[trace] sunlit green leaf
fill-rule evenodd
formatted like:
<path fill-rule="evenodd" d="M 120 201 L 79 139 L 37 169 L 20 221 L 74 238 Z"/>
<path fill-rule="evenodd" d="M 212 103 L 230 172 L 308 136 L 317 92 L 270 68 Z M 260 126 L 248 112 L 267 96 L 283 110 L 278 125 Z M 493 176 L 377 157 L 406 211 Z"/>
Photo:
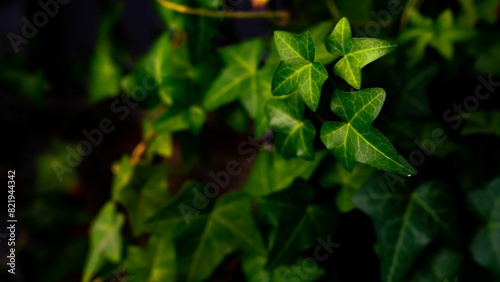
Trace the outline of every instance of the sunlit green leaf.
<path fill-rule="evenodd" d="M 363 67 L 379 58 L 392 51 L 396 48 L 396 44 L 379 39 L 365 38 L 353 38 L 351 34 L 351 29 L 349 25 L 349 21 L 345 18 L 342 18 L 337 24 L 332 32 L 326 39 L 326 49 L 336 58 L 342 58 L 335 64 L 334 71 L 335 75 L 341 77 L 353 87 L 357 89 L 361 89 L 361 70 Z"/>
<path fill-rule="evenodd" d="M 346 121 L 344 122 L 324 122 L 321 129 L 321 139 L 325 145 L 342 163 L 347 170 L 351 171 L 355 161 L 368 164 L 376 168 L 387 171 L 408 175 L 416 174 L 416 170 L 405 160 L 396 151 L 391 144 L 378 130 L 371 126 L 372 121 L 376 118 L 380 111 L 385 99 L 385 90 L 378 88 L 370 88 L 351 93 L 336 90 L 332 99 L 331 107 L 333 112 Z"/>
<path fill-rule="evenodd" d="M 306 104 L 311 110 L 316 111 L 320 98 L 322 86 L 328 77 L 328 75 L 322 64 L 314 61 L 315 57 L 315 49 L 313 40 L 309 32 L 298 35 L 280 31 L 276 31 L 274 35 L 275 41 L 281 60 L 282 60 L 275 72 L 272 83 L 272 93 L 277 96 L 289 94 L 298 91 Z"/>
<path fill-rule="evenodd" d="M 453 204 L 446 189 L 440 185 L 429 182 L 420 186 L 410 194 L 401 191 L 391 192 L 384 181 L 384 178 L 380 177 L 369 183 L 359 192 L 355 196 L 353 200 L 356 206 L 369 215 L 373 220 L 380 248 L 380 253 L 382 280 L 387 282 L 400 281 L 405 276 L 426 246 L 437 237 L 443 236 L 449 240 L 457 240 L 457 220 Z"/>

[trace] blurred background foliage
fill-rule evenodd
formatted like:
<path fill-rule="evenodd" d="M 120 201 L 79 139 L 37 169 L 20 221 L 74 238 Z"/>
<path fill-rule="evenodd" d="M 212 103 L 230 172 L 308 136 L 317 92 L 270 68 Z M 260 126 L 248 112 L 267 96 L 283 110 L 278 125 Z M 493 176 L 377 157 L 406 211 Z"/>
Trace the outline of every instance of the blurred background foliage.
<path fill-rule="evenodd" d="M 17 275 L 14 281 L 113 281 L 276 281 L 311 254 L 317 237 L 333 234 L 333 240 L 341 244 L 332 256 L 301 281 L 500 281 L 500 185 L 499 181 L 500 93 L 500 0 L 456 0 L 435 1 L 413 0 L 238 1 L 176 0 L 171 2 L 220 14 L 216 17 L 181 14 L 154 1 L 70 1 L 26 44 L 21 44 L 16 55 L 6 34 L 21 33 L 24 15 L 28 18 L 41 9 L 35 1 L 6 1 L 0 3 L 0 103 L 3 128 L 1 171 L 16 170 L 18 216 Z M 287 160 L 270 151 L 269 122 L 263 112 L 265 97 L 257 102 L 238 98 L 237 94 L 248 90 L 244 83 L 210 105 L 203 97 L 249 74 L 263 82 L 272 77 L 278 59 L 272 38 L 273 30 L 310 31 L 316 43 L 316 57 L 331 72 L 331 60 L 322 43 L 340 17 L 348 17 L 354 36 L 375 37 L 398 42 L 399 49 L 363 69 L 363 87 L 383 87 L 387 93 L 387 100 L 375 124 L 406 159 L 423 141 L 433 137 L 435 129 L 442 129 L 447 139 L 436 143 L 421 165 L 416 165 L 418 175 L 397 184 L 393 193 L 384 184 L 383 174 L 358 163 L 350 174 L 329 153 L 317 151 L 312 163 L 298 158 Z M 231 179 L 230 190 L 243 190 L 249 194 L 231 193 L 201 210 L 188 226 L 185 222 L 152 224 L 149 218 L 179 218 L 178 204 L 192 201 L 191 189 L 212 181 L 208 172 L 225 170 L 229 159 L 241 163 L 242 173 Z M 261 47 L 261 52 L 251 59 L 252 71 L 226 57 L 221 48 L 262 38 L 262 46 L 241 47 L 240 54 L 248 54 Z M 113 127 L 85 158 L 71 157 L 82 140 L 92 141 L 81 131 Z M 250 11 L 289 11 L 290 19 L 238 19 L 227 14 Z M 492 94 L 472 111 L 459 112 L 454 105 L 464 105 L 481 85 Z M 262 150 L 249 161 L 239 151 L 240 143 L 251 144 L 248 136 L 257 138 Z M 202 234 L 212 241 L 197 265 L 191 261 Z M 326 98 L 321 98 L 318 116 L 332 118 Z M 225 222 L 243 233 L 244 246 L 228 230 Z M 141 84 L 146 98 L 138 103 L 131 96 Z M 0 273 L 1 281 L 10 281 L 3 259 Z M 324 228 L 315 230 L 310 220 L 323 218 Z M 404 225 L 411 226 L 406 237 L 397 232 Z M 390 255 L 397 248 L 404 248 L 399 258 Z M 432 203 L 435 213 L 430 213 L 422 203 Z M 304 115 L 314 121 L 318 117 L 308 110 Z M 298 241 L 287 242 L 294 233 L 300 234 Z M 282 202 L 294 204 L 292 209 L 282 208 Z M 484 85 L 483 80 L 497 82 L 493 87 Z M 229 79 L 213 83 L 224 73 Z M 325 84 L 324 92 L 332 92 L 334 87 Z M 309 212 L 319 213 L 311 218 L 304 215 Z M 104 118 L 112 124 L 101 125 Z M 54 169 L 54 163 L 66 165 Z"/>

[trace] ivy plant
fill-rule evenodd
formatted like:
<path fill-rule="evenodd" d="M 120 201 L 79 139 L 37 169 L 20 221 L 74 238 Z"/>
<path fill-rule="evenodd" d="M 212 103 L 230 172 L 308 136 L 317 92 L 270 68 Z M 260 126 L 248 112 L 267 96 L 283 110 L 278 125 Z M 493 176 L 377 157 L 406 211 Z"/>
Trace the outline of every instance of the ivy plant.
<path fill-rule="evenodd" d="M 168 1 L 159 1 L 158 11 L 168 25 L 148 52 L 124 76 L 115 67 L 93 73 L 92 102 L 99 93 L 106 97 L 118 86 L 133 100 L 141 93 L 143 140 L 132 152 L 113 165 L 114 179 L 110 197 L 92 223 L 90 230 L 90 246 L 83 273 L 83 282 L 111 279 L 109 269 L 123 269 L 123 274 L 140 281 L 210 281 L 228 269 L 238 269 L 233 279 L 251 281 L 316 281 L 324 277 L 333 280 L 326 261 L 343 244 L 334 241 L 338 225 L 343 224 L 344 216 L 359 212 L 374 224 L 369 226 L 377 240 L 370 252 L 377 262 L 381 281 L 442 281 L 458 274 L 464 259 L 457 247 L 460 241 L 456 207 L 449 188 L 441 182 L 432 180 L 411 187 L 404 185 L 394 190 L 383 175 L 403 179 L 417 175 L 417 167 L 400 154 L 390 141 L 399 140 L 405 153 L 417 134 L 433 126 L 427 124 L 410 127 L 388 118 L 384 108 L 386 99 L 412 99 L 411 94 L 417 92 L 424 98 L 413 101 L 399 100 L 398 104 L 413 110 L 395 110 L 397 117 L 430 113 L 424 91 L 437 71 L 432 67 L 416 70 L 411 85 L 402 85 L 397 74 L 390 78 L 398 80 L 395 88 L 384 89 L 376 85 L 388 85 L 377 76 L 364 77 L 368 64 L 376 65 L 383 56 L 394 61 L 398 43 L 384 39 L 354 36 L 348 19 L 344 17 L 304 29 L 278 30 L 267 38 L 255 38 L 216 46 L 216 31 L 221 23 L 212 18 L 217 15 L 213 1 L 198 0 L 191 3 L 195 9 Z M 451 11 L 445 10 L 434 22 L 412 11 L 409 27 L 399 35 L 399 42 L 416 48 L 415 62 L 423 59 L 426 46 L 431 46 L 447 59 L 453 58 L 453 42 L 470 39 L 471 33 L 456 26 Z M 498 180 L 483 189 L 470 192 L 467 197 L 483 225 L 475 234 L 470 250 L 477 265 L 498 276 L 498 233 L 495 201 L 498 197 Z M 462 134 L 469 135 L 486 132 L 497 134 L 497 114 L 483 112 L 468 120 Z M 114 67 L 105 36 L 113 24 L 114 16 L 100 28 L 99 41 L 105 48 L 96 53 L 92 62 L 92 69 L 101 61 Z M 217 139 L 214 127 L 221 124 L 238 142 Z M 236 159 L 207 149 L 220 146 L 238 153 Z M 389 129 L 397 127 L 407 130 L 398 135 Z M 114 82 L 107 88 L 97 87 L 103 81 Z M 237 11 L 229 11 L 225 15 L 242 15 Z"/>

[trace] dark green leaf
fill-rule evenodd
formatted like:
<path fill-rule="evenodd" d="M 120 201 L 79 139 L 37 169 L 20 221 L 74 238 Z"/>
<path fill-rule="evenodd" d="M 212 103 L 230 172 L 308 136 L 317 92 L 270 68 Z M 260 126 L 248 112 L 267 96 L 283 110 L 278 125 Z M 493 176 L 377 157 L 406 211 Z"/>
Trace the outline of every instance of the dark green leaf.
<path fill-rule="evenodd" d="M 162 133 L 171 133 L 185 130 L 189 129 L 193 134 L 199 134 L 200 131 L 205 121 L 206 117 L 205 113 L 201 107 L 193 105 L 186 109 L 170 109 L 161 115 L 155 123 L 153 127 L 155 131 Z"/>
<path fill-rule="evenodd" d="M 341 163 L 336 163 L 330 165 L 324 173 L 320 177 L 319 182 L 322 187 L 327 187 L 338 186 L 342 189 L 338 193 L 336 199 L 338 209 L 342 212 L 350 212 L 354 207 L 352 200 L 353 197 L 362 186 L 372 178 L 375 171 L 374 169 L 366 165 L 360 164 L 355 164 L 352 173 L 346 170 Z"/>
<path fill-rule="evenodd" d="M 442 186 L 432 183 L 426 183 L 420 186 L 410 194 L 399 192 L 391 192 L 381 176 L 369 183 L 359 192 L 355 196 L 353 200 L 355 205 L 366 213 L 372 218 L 380 247 L 380 255 L 383 281 L 392 282 L 402 280 L 425 247 L 433 240 L 440 236 L 444 236 L 453 240 L 457 240 L 456 235 L 457 221 L 454 206 L 451 202 L 448 193 Z"/>
<path fill-rule="evenodd" d="M 500 137 L 500 112 L 497 111 L 493 112 L 488 112 L 480 111 L 469 114 L 471 115 L 465 119 L 466 123 L 461 132 L 464 135 L 491 134 L 496 135 Z"/>
<path fill-rule="evenodd" d="M 259 71 L 259 65 L 264 47 L 262 40 L 251 40 L 238 45 L 229 47 L 221 50 L 221 55 L 227 66 L 223 70 L 217 79 L 215 80 L 206 94 L 203 101 L 203 107 L 209 111 L 236 100 L 240 99 L 248 114 L 253 118 L 257 116 L 259 109 L 263 102 L 271 96 L 270 91 L 270 75 L 266 75 L 266 72 Z"/>
<path fill-rule="evenodd" d="M 270 125 L 275 136 L 274 144 L 277 146 L 277 151 L 286 158 L 295 157 L 301 157 L 310 160 L 314 159 L 314 154 L 313 141 L 317 131 L 309 120 L 303 120 L 304 109 L 304 105 L 298 95 L 292 94 L 291 95 L 272 99 L 267 102 L 266 109 L 269 117 Z"/>
<path fill-rule="evenodd" d="M 308 161 L 303 159 L 297 158 L 286 160 L 279 154 L 261 150 L 256 159 L 249 177 L 242 189 L 244 191 L 257 196 L 261 196 L 284 189 L 291 185 L 296 178 L 299 178 L 307 180 L 312 174 L 326 154 L 326 151 L 317 152 L 313 161 Z"/>
<path fill-rule="evenodd" d="M 480 228 L 477 232 L 470 247 L 474 260 L 482 266 L 486 268 L 499 277 L 500 277 L 500 178 L 496 178 L 489 183 L 484 189 L 471 192 L 468 196 L 470 202 L 475 211 L 479 214 L 481 218 L 487 224 Z"/>
<path fill-rule="evenodd" d="M 441 249 L 431 254 L 428 259 L 427 258 L 422 266 L 416 270 L 410 282 L 425 282 L 429 281 L 450 282 L 456 282 L 459 276 L 463 260 L 463 256 L 459 253 L 455 251 L 448 249 Z"/>
<path fill-rule="evenodd" d="M 266 251 L 258 230 L 253 222 L 251 211 L 252 199 L 243 193 L 231 193 L 218 200 L 213 210 L 204 222 L 193 222 L 189 224 L 189 237 L 188 241 L 184 236 L 176 240 L 177 254 L 184 256 L 179 259 L 180 269 L 182 269 L 184 277 L 181 281 L 205 281 L 208 277 L 223 260 L 228 255 L 235 252 L 240 252 L 246 255 L 265 255 Z"/>
<path fill-rule="evenodd" d="M 334 210 L 330 207 L 311 204 L 313 193 L 312 189 L 306 184 L 302 182 L 296 182 L 291 188 L 271 194 L 263 198 L 258 200 L 259 211 L 269 222 L 275 228 L 270 236 L 270 249 L 266 266 L 272 269 L 281 264 L 292 264 L 300 253 L 316 244 L 318 238 L 324 239 L 332 234 L 335 221 Z"/>
<path fill-rule="evenodd" d="M 410 53 L 411 58 L 409 64 L 411 65 L 417 62 L 423 58 L 427 46 L 431 46 L 445 58 L 451 60 L 454 55 L 454 43 L 464 41 L 469 39 L 474 35 L 474 31 L 468 28 L 461 26 L 457 26 L 454 21 L 452 11 L 448 10 L 443 11 L 436 20 L 434 23 L 432 19 L 424 17 L 414 10 L 411 15 L 410 20 L 410 27 L 400 34 L 399 41 L 402 43 L 413 42 L 413 46 Z"/>

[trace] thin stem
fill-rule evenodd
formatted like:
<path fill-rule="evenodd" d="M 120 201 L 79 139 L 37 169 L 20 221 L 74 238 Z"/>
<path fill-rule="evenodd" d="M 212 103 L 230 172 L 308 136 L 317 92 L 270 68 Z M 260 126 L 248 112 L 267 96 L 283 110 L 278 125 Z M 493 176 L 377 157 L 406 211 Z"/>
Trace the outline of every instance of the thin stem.
<path fill-rule="evenodd" d="M 140 160 L 142 155 L 146 149 L 148 145 L 156 135 L 156 133 L 155 132 L 151 132 L 146 138 L 136 145 L 136 146 L 133 151 L 130 159 L 130 163 L 131 165 L 135 165 L 139 163 Z"/>
<path fill-rule="evenodd" d="M 288 21 L 290 15 L 288 11 L 266 11 L 252 12 L 230 11 L 219 11 L 209 10 L 201 8 L 194 8 L 187 6 L 171 2 L 167 0 L 156 0 L 159 4 L 166 8 L 180 13 L 200 16 L 211 17 L 217 17 L 215 18 L 223 17 L 244 19 L 267 18 L 282 19 Z"/>
<path fill-rule="evenodd" d="M 335 21 L 338 22 L 342 17 L 340 12 L 334 1 L 335 0 L 326 0 L 325 2 L 327 6 L 327 7 L 332 15 Z"/>

